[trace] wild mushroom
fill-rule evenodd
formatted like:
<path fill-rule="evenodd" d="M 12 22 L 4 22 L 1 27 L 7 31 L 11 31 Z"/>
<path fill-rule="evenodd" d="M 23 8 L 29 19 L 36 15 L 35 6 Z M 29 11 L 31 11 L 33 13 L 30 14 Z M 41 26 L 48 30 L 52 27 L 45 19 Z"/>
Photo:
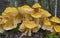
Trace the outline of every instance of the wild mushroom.
<path fill-rule="evenodd" d="M 32 7 L 33 8 L 41 8 L 41 5 L 39 3 L 35 3 Z"/>
<path fill-rule="evenodd" d="M 7 7 L 3 13 L 2 12 L 2 16 L 6 17 L 4 18 L 8 20 L 6 24 L 5 22 L 4 29 L 6 30 L 10 30 L 17 27 L 18 21 L 17 23 L 18 19 L 18 18 L 15 17 L 18 15 L 18 10 L 14 7 Z"/>
<path fill-rule="evenodd" d="M 60 26 L 56 24 L 59 23 L 60 23 L 60 19 L 57 17 L 53 17 L 51 18 L 50 19 L 51 23 L 53 28 L 55 32 L 60 32 L 59 27 L 60 29 Z"/>
<path fill-rule="evenodd" d="M 23 5 L 25 6 L 18 7 L 18 9 L 23 18 L 23 20 L 27 20 L 27 21 L 31 19 L 31 18 L 30 14 L 33 13 L 33 9 L 29 6 L 27 5 Z"/>
<path fill-rule="evenodd" d="M 60 23 L 60 19 L 57 17 L 53 17 L 49 20 L 56 23 Z"/>
<path fill-rule="evenodd" d="M 33 13 L 34 8 L 33 10 L 30 6 L 26 5 L 23 5 L 25 6 L 18 7 L 18 9 L 22 15 L 23 14 L 28 13 L 28 14 Z"/>
<path fill-rule="evenodd" d="M 18 12 L 18 9 L 14 7 L 7 7 L 3 13 L 2 12 L 2 17 L 3 15 L 6 19 L 7 17 L 7 20 L 12 20 L 13 26 L 16 26 L 17 28 L 17 24 L 20 23 L 21 23 L 21 16 Z"/>
<path fill-rule="evenodd" d="M 19 13 L 18 12 L 17 8 L 13 7 L 7 7 L 4 11 L 3 13 L 5 13 L 11 16 L 15 16 Z"/>
<path fill-rule="evenodd" d="M 42 30 L 43 28 L 43 30 L 47 30 L 52 32 L 53 31 L 52 27 L 53 28 L 49 19 L 47 18 L 43 20 Z"/>
<path fill-rule="evenodd" d="M 33 18 L 36 24 L 40 26 L 41 28 L 40 23 L 40 18 L 42 17 L 40 11 L 39 13 L 39 8 L 40 8 L 42 7 L 38 4 L 40 3 L 36 3 L 31 7 L 35 10 L 34 11 L 31 15 Z"/>
<path fill-rule="evenodd" d="M 32 21 L 24 21 L 24 24 L 23 22 L 19 30 L 22 32 L 26 32 L 27 30 L 28 36 L 31 36 L 31 31 L 32 33 L 34 29 L 35 32 L 34 28 L 39 27 Z M 36 30 L 38 30 L 37 28 Z M 25 28 L 22 28 L 23 27 Z M 24 35 L 24 34 L 23 33 L 23 35 Z"/>

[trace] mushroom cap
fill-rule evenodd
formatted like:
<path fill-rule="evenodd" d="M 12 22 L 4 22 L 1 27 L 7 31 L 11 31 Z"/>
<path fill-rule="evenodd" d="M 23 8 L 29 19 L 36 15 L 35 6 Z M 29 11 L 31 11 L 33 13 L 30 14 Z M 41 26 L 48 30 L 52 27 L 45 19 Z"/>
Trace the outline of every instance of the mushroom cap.
<path fill-rule="evenodd" d="M 51 21 L 50 23 L 49 19 L 47 19 L 43 21 L 44 25 L 48 25 L 47 26 L 51 25 Z"/>
<path fill-rule="evenodd" d="M 49 19 L 51 20 L 50 21 L 57 23 L 60 23 L 60 19 L 57 17 L 53 17 Z"/>
<path fill-rule="evenodd" d="M 17 8 L 13 7 L 7 7 L 3 13 L 5 13 L 11 16 L 15 16 L 19 13 L 18 12 Z"/>
<path fill-rule="evenodd" d="M 39 11 L 42 15 L 44 17 L 50 17 L 51 15 L 49 12 L 43 9 L 39 9 Z"/>
<path fill-rule="evenodd" d="M 41 5 L 39 3 L 35 3 L 32 7 L 33 8 L 41 8 Z"/>
<path fill-rule="evenodd" d="M 60 32 L 60 26 L 59 25 L 55 25 L 54 28 L 55 32 Z"/>
<path fill-rule="evenodd" d="M 35 18 L 40 18 L 41 17 L 41 13 L 37 12 L 30 15 Z"/>
<path fill-rule="evenodd" d="M 28 14 L 33 13 L 34 8 L 33 10 L 30 6 L 26 5 L 23 5 L 25 6 L 18 7 L 18 11 L 19 10 L 21 14 L 28 13 Z"/>
<path fill-rule="evenodd" d="M 25 27 L 31 29 L 37 27 L 37 25 L 32 21 L 28 21 L 30 22 L 26 22 L 24 23 Z"/>

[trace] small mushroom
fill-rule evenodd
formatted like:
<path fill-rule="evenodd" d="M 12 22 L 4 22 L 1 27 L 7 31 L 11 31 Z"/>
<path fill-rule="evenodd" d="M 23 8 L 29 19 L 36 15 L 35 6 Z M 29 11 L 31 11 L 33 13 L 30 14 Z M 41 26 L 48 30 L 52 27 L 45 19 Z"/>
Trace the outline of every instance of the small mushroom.
<path fill-rule="evenodd" d="M 32 21 L 24 21 L 21 25 L 19 30 L 22 32 L 28 31 L 27 32 L 29 37 L 30 35 L 31 37 L 31 32 L 33 32 L 33 29 L 37 27 L 39 27 Z M 36 30 L 38 30 L 37 28 Z"/>
<path fill-rule="evenodd" d="M 41 5 L 39 3 L 35 3 L 32 7 L 33 8 L 41 8 Z"/>
<path fill-rule="evenodd" d="M 52 31 L 52 27 L 51 23 L 49 19 L 44 19 L 43 22 L 42 28 L 43 30 L 47 30 Z"/>
<path fill-rule="evenodd" d="M 56 23 L 60 23 L 60 19 L 57 17 L 53 17 L 49 20 Z"/>
<path fill-rule="evenodd" d="M 18 9 L 23 18 L 23 20 L 27 20 L 27 21 L 31 20 L 31 18 L 30 14 L 33 13 L 33 9 L 29 6 L 27 5 L 23 5 L 25 6 L 18 7 Z"/>
<path fill-rule="evenodd" d="M 17 15 L 18 13 L 18 12 L 17 8 L 13 7 L 7 7 L 4 11 L 3 13 L 5 13 L 9 15 L 9 16 L 13 16 L 13 17 Z"/>
<path fill-rule="evenodd" d="M 32 29 L 38 26 L 33 22 L 32 21 L 30 22 L 25 22 L 24 26 L 25 24 L 25 26 L 28 30 L 28 36 L 31 36 Z"/>
<path fill-rule="evenodd" d="M 33 10 L 30 6 L 27 5 L 23 5 L 25 6 L 18 7 L 18 11 L 19 10 L 21 14 L 25 14 L 25 13 L 29 14 L 33 13 L 34 8 Z"/>

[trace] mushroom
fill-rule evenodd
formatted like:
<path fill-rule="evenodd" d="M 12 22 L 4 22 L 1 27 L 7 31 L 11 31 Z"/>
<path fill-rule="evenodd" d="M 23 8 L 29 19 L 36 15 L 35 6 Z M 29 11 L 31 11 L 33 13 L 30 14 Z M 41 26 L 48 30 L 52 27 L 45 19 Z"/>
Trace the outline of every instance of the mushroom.
<path fill-rule="evenodd" d="M 39 13 L 39 8 L 40 8 L 42 7 L 38 4 L 40 3 L 36 3 L 31 7 L 35 10 L 34 11 L 31 15 L 34 19 L 35 23 L 38 25 L 40 25 L 40 19 L 42 17 L 40 11 Z M 42 26 L 40 26 L 40 27 L 41 27 Z"/>
<path fill-rule="evenodd" d="M 19 10 L 21 14 L 23 14 L 27 13 L 28 14 L 33 13 L 34 8 L 33 10 L 30 6 L 27 5 L 23 5 L 25 6 L 18 7 L 18 11 Z"/>
<path fill-rule="evenodd" d="M 60 19 L 57 17 L 53 17 L 49 20 L 56 23 L 60 23 Z"/>
<path fill-rule="evenodd" d="M 4 11 L 3 13 L 9 14 L 8 15 L 13 17 L 17 15 L 18 13 L 18 12 L 17 8 L 13 7 L 7 7 Z"/>
<path fill-rule="evenodd" d="M 57 17 L 53 17 L 51 18 L 50 19 L 51 23 L 54 31 L 56 32 L 60 32 L 59 27 L 60 29 L 60 26 L 56 24 L 59 23 L 60 23 L 60 19 Z"/>
<path fill-rule="evenodd" d="M 35 3 L 32 7 L 33 8 L 41 8 L 41 5 L 39 3 Z"/>
<path fill-rule="evenodd" d="M 53 28 L 49 19 L 47 18 L 43 20 L 42 30 L 43 28 L 43 30 L 47 30 L 52 32 L 53 31 L 52 27 Z"/>
<path fill-rule="evenodd" d="M 20 27 L 19 29 L 20 31 L 25 33 L 27 30 L 28 36 L 31 36 L 31 32 L 33 32 L 33 30 L 36 31 L 33 29 L 39 27 L 32 21 L 24 21 Z M 40 29 L 35 29 L 38 30 Z M 23 35 L 24 35 L 24 34 L 23 33 Z"/>
<path fill-rule="evenodd" d="M 21 16 L 19 12 L 18 14 L 18 9 L 14 7 L 7 7 L 3 13 L 2 12 L 2 17 L 3 15 L 6 19 L 7 17 L 8 22 L 9 20 L 13 22 L 12 23 L 12 24 L 10 22 L 11 26 L 13 23 L 13 26 L 15 26 L 11 28 L 17 27 L 17 24 L 20 23 L 21 23 Z M 6 25 L 5 24 L 5 26 L 6 26 Z"/>
<path fill-rule="evenodd" d="M 3 13 L 2 12 L 2 16 L 6 17 L 4 18 L 8 20 L 6 24 L 5 22 L 4 29 L 6 30 L 10 30 L 17 27 L 17 25 L 20 20 L 18 22 L 18 18 L 16 17 L 18 14 L 18 12 L 17 8 L 13 7 L 7 7 Z M 20 16 L 18 16 L 18 17 L 19 17 Z"/>
<path fill-rule="evenodd" d="M 30 14 L 33 13 L 33 9 L 29 6 L 27 5 L 23 5 L 25 6 L 18 7 L 18 9 L 23 18 L 23 20 L 27 20 L 27 21 L 31 20 L 31 18 Z"/>

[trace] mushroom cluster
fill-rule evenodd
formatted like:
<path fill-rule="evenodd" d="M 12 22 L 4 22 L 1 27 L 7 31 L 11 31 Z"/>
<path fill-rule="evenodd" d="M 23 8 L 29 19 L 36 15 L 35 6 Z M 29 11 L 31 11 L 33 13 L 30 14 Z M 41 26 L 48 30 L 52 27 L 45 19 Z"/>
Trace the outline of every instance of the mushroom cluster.
<path fill-rule="evenodd" d="M 48 31 L 52 32 L 56 31 L 54 32 L 60 32 L 60 26 L 56 23 L 60 23 L 60 19 L 57 17 L 51 15 L 48 11 L 43 9 L 39 3 L 35 3 L 31 8 L 29 5 L 24 5 L 20 7 L 15 8 L 17 7 L 8 7 L 5 9 L 0 17 L 0 33 L 4 32 L 4 30 L 11 30 L 17 27 L 18 25 L 17 24 L 21 23 L 18 29 L 20 31 L 23 33 L 21 36 L 28 34 L 28 36 L 31 36 L 32 32 L 34 33 L 38 32 L 40 28 L 44 30 L 48 30 Z"/>

